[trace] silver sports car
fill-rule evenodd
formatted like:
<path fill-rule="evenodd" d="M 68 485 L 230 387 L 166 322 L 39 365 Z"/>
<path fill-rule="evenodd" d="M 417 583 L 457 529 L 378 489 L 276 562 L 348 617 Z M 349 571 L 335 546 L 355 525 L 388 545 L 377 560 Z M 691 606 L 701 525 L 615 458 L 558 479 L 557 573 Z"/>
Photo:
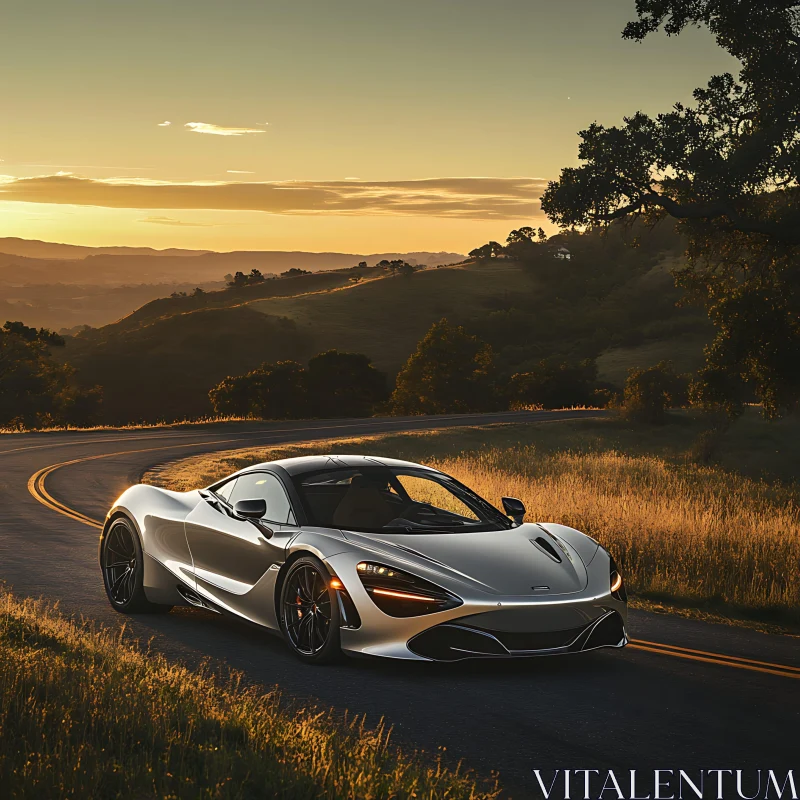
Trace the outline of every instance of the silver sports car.
<path fill-rule="evenodd" d="M 234 616 L 281 634 L 299 659 L 313 663 L 328 662 L 342 653 L 414 660 L 453 661 L 469 658 L 506 658 L 559 654 L 626 645 L 627 599 L 623 580 L 611 555 L 589 536 L 560 524 L 523 522 L 526 507 L 516 498 L 503 498 L 504 514 L 452 477 L 426 466 L 386 458 L 330 455 L 286 459 L 249 467 L 203 490 L 180 493 L 140 484 L 126 490 L 109 511 L 100 541 L 99 556 L 105 587 L 112 606 L 120 612 L 166 611 L 176 605 L 191 605 Z"/>

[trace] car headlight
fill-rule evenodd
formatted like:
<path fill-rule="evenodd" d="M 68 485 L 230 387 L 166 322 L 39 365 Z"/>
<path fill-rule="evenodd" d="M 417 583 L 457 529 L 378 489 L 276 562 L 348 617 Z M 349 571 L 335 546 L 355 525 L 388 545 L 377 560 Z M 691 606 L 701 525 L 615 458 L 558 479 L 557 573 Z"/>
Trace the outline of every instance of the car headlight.
<path fill-rule="evenodd" d="M 627 602 L 627 594 L 623 578 L 613 558 L 609 554 L 610 566 L 610 588 L 611 594 L 614 598 L 623 602 Z"/>
<path fill-rule="evenodd" d="M 376 606 L 387 615 L 395 617 L 410 617 L 428 614 L 456 607 L 462 604 L 462 600 L 444 589 L 418 577 L 392 567 L 372 562 L 362 562 L 357 565 L 357 573 L 365 589 Z"/>

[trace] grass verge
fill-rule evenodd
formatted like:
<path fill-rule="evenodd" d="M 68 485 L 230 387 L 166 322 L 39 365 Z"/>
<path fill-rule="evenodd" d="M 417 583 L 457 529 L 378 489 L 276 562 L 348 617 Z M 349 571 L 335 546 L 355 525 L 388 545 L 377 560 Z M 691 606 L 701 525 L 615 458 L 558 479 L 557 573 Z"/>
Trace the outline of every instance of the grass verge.
<path fill-rule="evenodd" d="M 278 693 L 244 685 L 239 673 L 216 674 L 207 668 L 193 671 L 126 640 L 124 633 L 114 633 L 71 621 L 43 602 L 18 599 L 3 590 L 0 601 L 0 795 L 21 798 L 351 798 L 494 798 L 499 794 L 496 785 L 479 782 L 474 775 L 417 754 L 407 755 L 390 744 L 390 733 L 383 725 L 369 729 L 360 718 L 345 720 L 315 708 L 286 706 Z"/>
<path fill-rule="evenodd" d="M 800 626 L 800 492 L 796 483 L 786 481 L 795 469 L 798 454 L 785 445 L 787 429 L 777 430 L 750 416 L 726 443 L 721 466 L 696 466 L 686 458 L 698 426 L 690 417 L 677 415 L 671 425 L 655 428 L 605 419 L 494 426 L 334 440 L 297 445 L 247 449 L 191 458 L 153 470 L 144 479 L 179 491 L 199 487 L 253 463 L 302 454 L 349 451 L 396 457 L 430 464 L 458 478 L 498 506 L 502 495 L 519 496 L 527 505 L 529 520 L 561 522 L 591 534 L 610 550 L 621 565 L 631 593 L 667 609 L 691 608 L 732 619 L 759 620 L 779 625 Z M 729 468 L 737 462 L 754 474 L 746 475 Z"/>

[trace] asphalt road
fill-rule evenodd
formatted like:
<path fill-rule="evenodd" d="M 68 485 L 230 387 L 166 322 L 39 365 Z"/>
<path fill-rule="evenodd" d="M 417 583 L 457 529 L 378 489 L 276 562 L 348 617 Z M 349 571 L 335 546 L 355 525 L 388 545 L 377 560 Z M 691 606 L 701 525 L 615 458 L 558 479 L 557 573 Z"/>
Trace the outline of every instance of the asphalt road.
<path fill-rule="evenodd" d="M 327 668 L 306 667 L 292 657 L 278 638 L 196 609 L 179 610 L 165 616 L 125 618 L 134 634 L 190 664 L 210 655 L 242 671 L 254 682 L 280 686 L 287 695 L 366 715 L 373 724 L 383 717 L 394 727 L 394 740 L 433 752 L 444 746 L 449 761 L 459 760 L 487 776 L 495 770 L 512 797 L 539 797 L 532 769 L 784 769 L 800 767 L 797 744 L 800 727 L 800 649 L 798 639 L 632 611 L 629 628 L 636 644 L 623 650 L 510 662 L 467 662 L 455 665 L 352 660 Z M 98 529 L 44 506 L 26 488 L 31 476 L 49 466 L 63 464 L 45 477 L 44 486 L 54 501 L 100 521 L 115 498 L 151 465 L 202 452 L 248 446 L 378 432 L 494 422 L 564 419 L 566 412 L 521 412 L 477 416 L 221 425 L 167 429 L 0 435 L 0 578 L 18 594 L 59 600 L 63 610 L 117 626 L 124 620 L 108 607 L 96 561 Z"/>

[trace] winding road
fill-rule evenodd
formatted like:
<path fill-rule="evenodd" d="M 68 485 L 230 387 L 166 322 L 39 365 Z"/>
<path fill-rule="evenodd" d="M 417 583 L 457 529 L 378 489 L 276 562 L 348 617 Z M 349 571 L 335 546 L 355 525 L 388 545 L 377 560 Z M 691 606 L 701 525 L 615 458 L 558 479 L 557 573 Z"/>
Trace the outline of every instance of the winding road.
<path fill-rule="evenodd" d="M 540 797 L 533 770 L 593 769 L 621 771 L 663 769 L 794 769 L 800 776 L 800 640 L 632 610 L 629 629 L 635 642 L 623 651 L 601 651 L 577 656 L 509 662 L 468 662 L 452 665 L 352 660 L 327 668 L 308 667 L 295 660 L 279 639 L 198 609 L 181 609 L 165 616 L 125 618 L 131 632 L 159 649 L 192 665 L 208 655 L 244 672 L 249 680 L 270 686 L 277 684 L 287 695 L 366 715 L 373 724 L 382 717 L 393 726 L 395 742 L 433 752 L 444 746 L 448 762 L 460 760 L 484 775 L 499 771 L 501 783 L 514 798 Z M 0 435 L 0 579 L 17 594 L 58 600 L 63 610 L 115 626 L 124 621 L 107 603 L 96 561 L 98 527 L 112 501 L 151 465 L 199 453 L 249 446 L 375 433 L 502 422 L 541 421 L 597 413 L 573 411 L 253 424 L 231 423 L 196 427 Z"/>

